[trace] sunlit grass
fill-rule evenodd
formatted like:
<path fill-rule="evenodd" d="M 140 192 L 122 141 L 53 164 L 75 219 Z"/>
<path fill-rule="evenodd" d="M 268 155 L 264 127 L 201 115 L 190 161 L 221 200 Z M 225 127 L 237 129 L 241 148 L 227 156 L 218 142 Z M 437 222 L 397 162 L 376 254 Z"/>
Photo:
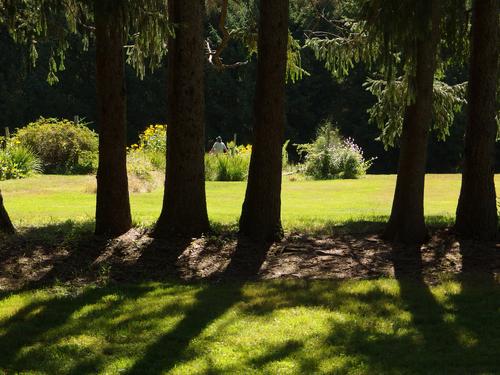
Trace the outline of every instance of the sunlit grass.
<path fill-rule="evenodd" d="M 162 283 L 86 289 L 75 291 L 61 287 L 6 296 L 0 301 L 0 372 L 15 373 L 19 371 L 53 374 L 107 373 L 236 374 L 264 374 L 399 373 L 403 374 L 456 373 L 497 373 L 500 354 L 500 326 L 498 319 L 499 287 L 448 281 L 431 288 L 419 283 L 390 280 L 364 281 L 332 282 L 279 281 L 243 284 L 189 285 Z"/>
<path fill-rule="evenodd" d="M 370 175 L 357 180 L 313 181 L 294 181 L 284 180 L 282 198 L 282 212 L 283 224 L 287 230 L 313 230 L 331 225 L 337 225 L 355 221 L 385 221 L 390 212 L 395 182 L 395 175 Z M 61 222 L 71 219 L 77 221 L 88 221 L 93 219 L 95 207 L 95 196 L 91 191 L 96 178 L 91 176 L 38 176 L 23 180 L 1 181 L 0 187 L 4 193 L 6 205 L 14 222 L 19 226 L 27 226 Z M 449 174 L 447 175 L 428 175 L 426 180 L 425 209 L 429 222 L 451 223 L 455 214 L 460 185 L 460 174 Z M 240 213 L 245 189 L 245 182 L 207 182 L 206 186 L 209 216 L 212 222 L 226 225 L 236 224 Z M 150 225 L 156 221 L 161 209 L 162 189 L 150 193 L 132 194 L 131 199 L 134 222 L 139 225 Z M 496 175 L 496 184 L 500 184 L 500 175 Z"/>
<path fill-rule="evenodd" d="M 67 374 L 101 373 L 106 374 L 330 374 L 334 373 L 385 374 L 498 373 L 500 353 L 500 290 L 498 285 L 450 280 L 431 288 L 417 280 L 382 279 L 359 281 L 264 281 L 257 283 L 220 283 L 208 284 L 152 283 L 75 289 L 57 284 L 49 288 L 0 294 L 0 373 Z M 313 231 L 348 223 L 351 230 L 365 229 L 387 219 L 391 205 L 395 176 L 369 176 L 365 179 L 344 181 L 285 181 L 283 192 L 283 221 L 287 229 Z M 8 210 L 17 226 L 56 224 L 57 231 L 62 231 L 68 246 L 83 232 L 91 232 L 95 195 L 90 194 L 93 176 L 39 176 L 31 179 L 1 182 Z M 433 224 L 447 224 L 452 219 L 458 195 L 460 175 L 431 175 L 427 177 L 426 206 L 428 221 Z M 206 183 L 210 220 L 221 225 L 234 224 L 240 212 L 245 183 Z M 133 212 L 137 224 L 152 224 L 161 210 L 162 191 L 132 195 Z M 47 236 L 47 242 L 61 240 L 51 232 L 41 230 L 35 234 Z"/>

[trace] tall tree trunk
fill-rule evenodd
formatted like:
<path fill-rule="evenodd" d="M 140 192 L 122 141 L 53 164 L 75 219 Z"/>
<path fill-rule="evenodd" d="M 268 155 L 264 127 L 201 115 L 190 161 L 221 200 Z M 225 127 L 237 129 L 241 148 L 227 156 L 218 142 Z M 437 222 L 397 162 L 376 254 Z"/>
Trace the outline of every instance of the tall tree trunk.
<path fill-rule="evenodd" d="M 0 232 L 7 234 L 11 234 L 15 233 L 15 229 L 5 208 L 3 202 L 3 197 L 1 191 L 0 192 Z"/>
<path fill-rule="evenodd" d="M 240 232 L 249 237 L 256 240 L 273 240 L 282 236 L 282 230 L 280 218 L 281 210 L 282 152 L 285 121 L 285 86 L 288 36 L 288 22 L 289 0 L 260 0 L 260 21 L 258 37 L 258 51 L 257 78 L 254 105 L 254 139 L 249 170 L 248 182 L 240 220 Z"/>
<path fill-rule="evenodd" d="M 97 175 L 96 223 L 95 234 L 120 235 L 129 230 L 132 225 L 129 198 L 126 162 L 126 99 L 124 69 L 124 29 L 123 2 L 110 0 L 95 0 L 96 48 L 96 77 L 97 99 L 99 134 L 99 163 Z"/>
<path fill-rule="evenodd" d="M 439 28 L 440 20 L 440 6 L 439 1 L 427 0 L 430 8 L 431 20 L 430 36 L 417 40 L 416 68 L 414 77 L 415 101 L 406 108 L 403 122 L 397 179 L 391 215 L 384 234 L 385 238 L 391 241 L 416 244 L 424 242 L 428 237 L 428 232 L 425 225 L 424 212 L 424 189 L 428 139 L 428 135 L 432 119 L 433 93 L 433 84 L 436 65 L 437 46 L 440 36 Z"/>
<path fill-rule="evenodd" d="M 162 212 L 155 228 L 155 234 L 159 236 L 167 236 L 172 234 L 184 236 L 196 236 L 209 229 L 209 225 L 206 205 L 205 184 L 204 157 L 205 150 L 204 145 L 204 49 L 203 24 L 205 13 L 204 0 L 169 0 L 169 21 L 178 26 L 174 38 L 169 38 L 167 91 L 168 97 L 167 158 L 165 188 Z"/>
<path fill-rule="evenodd" d="M 498 106 L 497 97 L 498 68 L 499 62 L 499 24 L 498 20 L 499 8 L 499 0 L 475 0 L 473 3 L 470 63 L 468 93 L 468 119 L 465 137 L 465 148 L 461 190 L 456 215 L 456 229 L 463 237 L 487 240 L 494 239 L 498 233 L 498 221 L 494 180 L 495 150 L 495 144 L 497 129 L 495 117 Z"/>

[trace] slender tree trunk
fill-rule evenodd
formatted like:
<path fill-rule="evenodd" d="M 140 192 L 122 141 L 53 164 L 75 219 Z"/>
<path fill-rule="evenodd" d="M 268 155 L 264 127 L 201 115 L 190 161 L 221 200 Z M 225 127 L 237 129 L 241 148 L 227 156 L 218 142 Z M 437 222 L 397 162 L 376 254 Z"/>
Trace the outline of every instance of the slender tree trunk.
<path fill-rule="evenodd" d="M 102 0 L 95 0 L 96 47 L 96 78 L 99 136 L 99 163 L 97 177 L 96 225 L 95 234 L 119 235 L 124 233 L 130 229 L 132 223 L 131 219 L 126 162 L 126 99 L 124 69 L 124 28 L 123 5 L 122 1 Z"/>
<path fill-rule="evenodd" d="M 258 54 L 257 77 L 254 105 L 254 139 L 249 170 L 248 182 L 240 220 L 240 229 L 241 233 L 255 240 L 273 240 L 282 236 L 282 230 L 280 218 L 281 208 L 282 152 L 282 145 L 284 136 L 285 116 L 285 87 L 288 33 L 288 22 L 289 0 L 260 0 L 260 22 L 258 38 Z"/>
<path fill-rule="evenodd" d="M 5 208 L 3 202 L 3 197 L 1 191 L 0 192 L 0 232 L 7 234 L 13 234 L 15 233 L 15 229 Z"/>
<path fill-rule="evenodd" d="M 433 91 L 434 74 L 436 69 L 437 47 L 440 36 L 439 28 L 440 20 L 439 1 L 428 0 L 431 11 L 431 25 L 430 35 L 424 39 L 418 40 L 416 44 L 417 51 L 415 76 L 413 77 L 415 90 L 415 101 L 406 108 L 400 144 L 400 153 L 397 179 L 391 215 L 384 234 L 385 238 L 391 241 L 416 244 L 424 242 L 428 237 L 424 216 L 424 189 L 428 139 L 428 135 L 432 119 Z"/>
<path fill-rule="evenodd" d="M 175 38 L 169 38 L 167 91 L 168 97 L 167 158 L 165 188 L 162 212 L 155 228 L 155 234 L 159 236 L 177 235 L 186 236 L 196 236 L 208 230 L 209 226 L 205 195 L 204 146 L 204 51 L 203 24 L 205 13 L 204 0 L 169 0 L 169 20 L 177 25 Z"/>
<path fill-rule="evenodd" d="M 465 137 L 465 148 L 461 190 L 457 209 L 456 222 L 456 229 L 462 237 L 486 240 L 494 239 L 498 233 L 498 221 L 494 180 L 495 150 L 495 144 L 497 129 L 495 117 L 498 108 L 497 95 L 497 87 L 499 67 L 499 24 L 498 20 L 499 8 L 499 0 L 474 0 L 473 4 L 471 46 L 468 94 L 468 119 Z"/>

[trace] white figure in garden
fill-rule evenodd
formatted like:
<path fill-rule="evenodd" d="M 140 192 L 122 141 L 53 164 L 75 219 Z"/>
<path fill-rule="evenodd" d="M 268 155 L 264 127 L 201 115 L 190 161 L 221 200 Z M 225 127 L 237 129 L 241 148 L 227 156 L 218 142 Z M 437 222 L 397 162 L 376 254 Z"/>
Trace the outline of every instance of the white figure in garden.
<path fill-rule="evenodd" d="M 214 143 L 210 152 L 210 153 L 215 154 L 217 154 L 226 153 L 228 150 L 226 146 L 222 141 L 222 139 L 219 135 L 216 139 L 215 143 Z"/>

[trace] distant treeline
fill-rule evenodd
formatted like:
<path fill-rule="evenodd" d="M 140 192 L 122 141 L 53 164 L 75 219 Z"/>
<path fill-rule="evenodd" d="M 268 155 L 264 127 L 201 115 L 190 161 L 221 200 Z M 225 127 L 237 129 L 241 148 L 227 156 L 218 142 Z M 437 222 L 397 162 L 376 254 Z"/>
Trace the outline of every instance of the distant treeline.
<path fill-rule="evenodd" d="M 83 51 L 81 43 L 75 40 L 67 54 L 64 71 L 59 73 L 59 82 L 51 87 L 46 80 L 48 69 L 43 55 L 48 53 L 47 48 L 40 48 L 41 62 L 35 67 L 31 66 L 26 48 L 14 43 L 3 29 L 0 34 L 0 127 L 19 127 L 41 116 L 73 119 L 76 114 L 94 124 L 96 118 L 95 109 L 95 50 L 92 44 L 87 52 Z M 287 111 L 286 138 L 291 140 L 289 148 L 292 160 L 297 157 L 293 144 L 310 142 L 323 119 L 330 119 L 337 125 L 344 136 L 351 137 L 362 147 L 367 158 L 376 157 L 370 173 L 396 173 L 398 150 L 384 150 L 382 143 L 376 140 L 378 133 L 376 126 L 368 123 L 367 109 L 373 104 L 375 98 L 362 87 L 366 77 L 366 71 L 360 66 L 341 82 L 334 81 L 321 62 L 317 62 L 311 52 L 305 48 L 302 58 L 303 68 L 311 74 L 296 83 L 287 83 Z M 219 72 L 207 64 L 206 69 L 206 145 L 208 149 L 216 135 L 230 141 L 236 133 L 238 143 L 251 143 L 252 113 L 256 61 L 254 57 L 247 65 Z M 149 124 L 166 122 L 166 69 L 160 69 L 140 80 L 131 68 L 127 66 L 128 143 L 135 142 L 139 133 Z M 449 137 L 444 143 L 432 138 L 429 147 L 428 172 L 459 172 L 462 155 L 465 115 L 463 110 L 456 118 Z M 236 43 L 231 43 L 225 52 L 228 59 L 243 60 L 246 52 Z M 463 82 L 467 76 L 467 68 L 462 66 L 446 79 L 451 83 Z M 293 30 L 298 38 L 303 33 L 299 25 L 294 25 Z M 500 161 L 497 157 L 496 172 L 500 172 Z M 497 153 L 500 153 L 500 144 L 497 143 Z"/>

